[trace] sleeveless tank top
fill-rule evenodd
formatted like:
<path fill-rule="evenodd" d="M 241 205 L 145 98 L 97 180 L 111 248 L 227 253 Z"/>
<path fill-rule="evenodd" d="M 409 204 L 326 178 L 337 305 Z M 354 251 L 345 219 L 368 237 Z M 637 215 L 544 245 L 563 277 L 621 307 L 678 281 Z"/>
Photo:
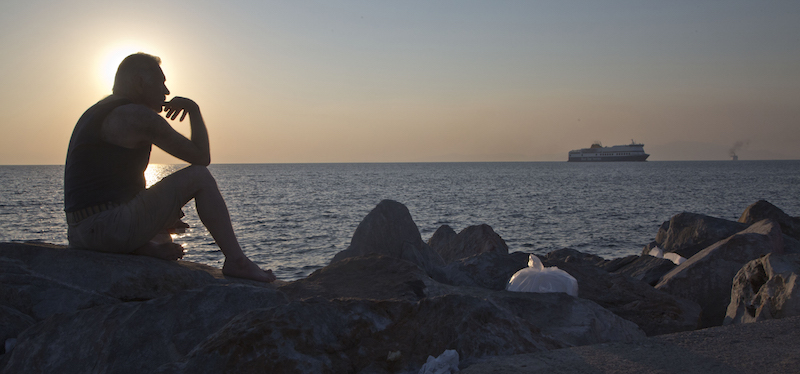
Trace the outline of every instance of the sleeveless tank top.
<path fill-rule="evenodd" d="M 130 149 L 111 144 L 102 140 L 100 134 L 101 125 L 109 113 L 117 107 L 131 103 L 126 99 L 115 99 L 113 100 L 102 100 L 87 110 L 78 121 L 71 137 L 66 159 L 64 183 L 64 195 L 65 211 L 72 212 L 91 206 L 109 202 L 123 203 L 128 201 L 145 188 L 144 172 L 149 162 L 151 146 Z"/>

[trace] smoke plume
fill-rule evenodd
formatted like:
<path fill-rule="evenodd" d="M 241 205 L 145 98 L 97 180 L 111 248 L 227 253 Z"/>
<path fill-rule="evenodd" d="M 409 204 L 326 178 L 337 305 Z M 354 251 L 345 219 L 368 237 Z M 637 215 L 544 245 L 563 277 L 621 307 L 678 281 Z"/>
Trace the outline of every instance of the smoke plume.
<path fill-rule="evenodd" d="M 729 156 L 732 157 L 737 156 L 737 152 L 742 149 L 748 146 L 749 145 L 749 141 L 738 141 L 734 143 L 734 144 L 729 150 Z"/>

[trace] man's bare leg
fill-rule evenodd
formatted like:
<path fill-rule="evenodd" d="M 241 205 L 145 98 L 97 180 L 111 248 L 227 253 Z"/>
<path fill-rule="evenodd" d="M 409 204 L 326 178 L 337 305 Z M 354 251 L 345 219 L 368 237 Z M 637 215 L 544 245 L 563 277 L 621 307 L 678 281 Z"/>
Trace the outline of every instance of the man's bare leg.
<path fill-rule="evenodd" d="M 191 166 L 175 173 L 175 177 L 180 177 L 183 182 L 179 188 L 187 203 L 191 198 L 195 199 L 198 215 L 226 257 L 222 270 L 223 274 L 234 277 L 243 278 L 266 282 L 277 280 L 271 270 L 262 270 L 245 255 L 241 248 L 233 230 L 228 209 L 213 177 L 205 167 L 197 166 Z"/>
<path fill-rule="evenodd" d="M 171 261 L 176 261 L 182 258 L 184 254 L 184 250 L 182 246 L 176 243 L 174 243 L 170 234 L 167 230 L 163 230 L 150 241 L 141 247 L 134 250 L 131 254 L 139 255 L 143 255 Z"/>

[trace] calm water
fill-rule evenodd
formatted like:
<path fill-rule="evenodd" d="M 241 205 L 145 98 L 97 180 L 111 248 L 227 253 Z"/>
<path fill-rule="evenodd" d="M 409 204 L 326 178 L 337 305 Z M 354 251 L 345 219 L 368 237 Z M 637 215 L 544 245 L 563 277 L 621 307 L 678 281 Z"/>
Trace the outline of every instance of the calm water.
<path fill-rule="evenodd" d="M 711 161 L 707 162 L 662 162 L 578 164 L 563 162 L 524 163 L 325 164 L 270 164 L 214 165 L 210 167 L 228 203 L 235 229 L 247 254 L 262 266 L 274 269 L 279 278 L 289 280 L 303 277 L 328 263 L 335 253 L 346 248 L 358 223 L 382 199 L 394 199 L 407 205 L 425 241 L 440 225 L 447 224 L 459 231 L 470 225 L 486 223 L 505 239 L 511 250 L 539 253 L 569 247 L 611 258 L 640 253 L 643 246 L 653 240 L 660 224 L 679 212 L 688 211 L 735 220 L 748 205 L 760 199 L 768 200 L 792 216 L 800 216 L 800 161 Z M 62 184 L 63 166 L 0 166 L 0 241 L 39 241 L 66 245 Z M 187 249 L 185 259 L 221 267 L 222 255 L 198 219 L 192 202 L 184 210 L 190 230 L 175 239 Z M 152 165 L 146 176 L 151 182 L 177 169 L 180 165 Z"/>

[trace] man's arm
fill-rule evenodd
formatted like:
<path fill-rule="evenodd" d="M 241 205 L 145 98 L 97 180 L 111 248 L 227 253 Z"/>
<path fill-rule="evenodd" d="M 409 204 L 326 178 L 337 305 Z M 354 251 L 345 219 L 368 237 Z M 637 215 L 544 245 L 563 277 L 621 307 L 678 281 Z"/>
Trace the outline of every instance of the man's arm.
<path fill-rule="evenodd" d="M 191 132 L 191 139 L 187 138 L 173 129 L 165 119 L 150 109 L 141 105 L 131 104 L 118 107 L 107 117 L 103 125 L 102 135 L 104 140 L 116 145 L 128 148 L 135 148 L 153 144 L 172 155 L 191 164 L 206 166 L 210 164 L 210 150 L 207 130 L 198 106 L 190 99 L 177 97 L 164 105 L 171 119 L 175 119 L 182 111 L 182 117 L 189 115 Z"/>

